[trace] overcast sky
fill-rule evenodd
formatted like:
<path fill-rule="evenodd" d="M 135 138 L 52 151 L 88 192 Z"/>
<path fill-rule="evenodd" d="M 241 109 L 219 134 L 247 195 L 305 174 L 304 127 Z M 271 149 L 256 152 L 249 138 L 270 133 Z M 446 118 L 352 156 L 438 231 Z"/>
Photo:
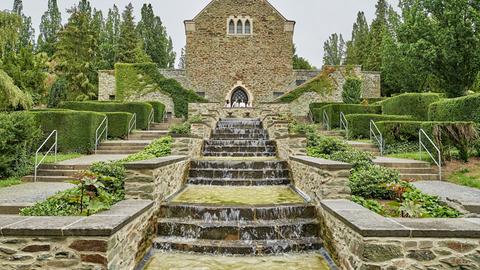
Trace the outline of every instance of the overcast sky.
<path fill-rule="evenodd" d="M 298 54 L 306 58 L 315 66 L 321 67 L 323 55 L 323 44 L 330 34 L 336 32 L 342 34 L 346 40 L 350 38 L 352 26 L 355 20 L 358 11 L 364 11 L 369 22 L 374 18 L 376 0 L 269 0 L 287 19 L 297 21 L 294 40 Z M 185 44 L 185 38 L 183 20 L 191 19 L 208 4 L 211 0 L 117 0 L 113 1 L 103 0 L 90 0 L 92 6 L 103 11 L 105 16 L 109 8 L 115 4 L 122 10 L 130 1 L 134 4 L 137 21 L 140 16 L 140 10 L 143 3 L 152 3 L 156 14 L 160 16 L 174 42 L 175 50 L 177 54 L 177 60 L 181 49 Z M 48 0 L 23 0 L 25 14 L 32 17 L 37 37 L 38 35 L 38 28 L 42 15 L 47 9 Z M 63 22 L 67 21 L 66 9 L 76 4 L 79 0 L 57 0 L 62 14 Z M 11 9 L 13 4 L 13 0 L 0 0 L 0 10 Z M 393 5 L 398 0 L 390 0 Z"/>

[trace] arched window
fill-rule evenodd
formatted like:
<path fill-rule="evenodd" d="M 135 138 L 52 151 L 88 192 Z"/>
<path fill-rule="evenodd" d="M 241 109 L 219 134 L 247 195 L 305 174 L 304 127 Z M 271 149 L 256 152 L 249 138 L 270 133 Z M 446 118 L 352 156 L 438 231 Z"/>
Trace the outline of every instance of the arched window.
<path fill-rule="evenodd" d="M 243 22 L 240 20 L 238 20 L 237 23 L 237 27 L 236 34 L 243 34 Z"/>
<path fill-rule="evenodd" d="M 233 19 L 231 21 L 230 19 L 229 26 L 229 34 L 235 34 L 235 23 Z"/>
<path fill-rule="evenodd" d="M 241 87 L 237 87 L 233 92 L 231 98 L 231 104 L 238 103 L 248 104 L 249 102 L 249 98 L 247 92 Z"/>
<path fill-rule="evenodd" d="M 246 20 L 244 28 L 244 34 L 251 34 L 251 25 L 250 20 Z"/>

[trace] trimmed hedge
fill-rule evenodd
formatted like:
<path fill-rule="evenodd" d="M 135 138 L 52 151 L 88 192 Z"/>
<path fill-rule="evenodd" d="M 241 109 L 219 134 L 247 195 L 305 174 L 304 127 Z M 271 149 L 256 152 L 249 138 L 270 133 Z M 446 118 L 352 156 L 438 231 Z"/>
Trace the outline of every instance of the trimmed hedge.
<path fill-rule="evenodd" d="M 149 101 L 146 103 L 148 103 L 153 107 L 154 111 L 154 122 L 159 123 L 163 122 L 165 109 L 165 105 L 160 102 L 156 101 Z"/>
<path fill-rule="evenodd" d="M 312 112 L 312 116 L 315 123 L 321 123 L 322 121 L 322 116 L 323 110 L 320 109 L 324 107 L 325 106 L 335 104 L 341 104 L 343 103 L 335 102 L 321 102 L 317 103 L 313 103 L 309 104 L 310 111 Z M 320 115 L 320 119 L 319 117 Z"/>
<path fill-rule="evenodd" d="M 389 121 L 387 120 L 404 121 L 411 120 L 410 116 L 387 115 L 371 114 L 351 114 L 345 116 L 348 122 L 349 130 L 349 135 L 348 133 L 349 138 L 368 138 L 370 134 L 370 121 L 372 120 L 376 122 L 379 121 Z"/>
<path fill-rule="evenodd" d="M 95 142 L 95 132 L 101 122 L 102 122 L 106 115 L 102 113 L 81 111 L 53 110 L 51 111 L 34 111 L 28 112 L 34 116 L 36 122 L 47 136 L 49 134 L 54 130 L 58 130 L 58 150 L 61 152 L 67 152 L 90 153 L 94 150 Z"/>
<path fill-rule="evenodd" d="M 108 102 L 88 101 L 83 102 L 65 102 L 61 103 L 59 107 L 79 111 L 107 112 L 121 112 L 136 113 L 137 123 L 137 129 L 142 129 L 144 130 L 148 128 L 148 118 L 150 113 L 152 109 L 152 105 L 148 103 L 144 102 L 128 102 L 124 103 L 116 102 Z"/>
<path fill-rule="evenodd" d="M 429 121 L 472 121 L 480 124 L 480 94 L 476 94 L 474 95 L 452 99 L 445 99 L 434 103 L 430 105 L 429 110 Z"/>
<path fill-rule="evenodd" d="M 328 105 L 319 110 L 314 110 L 314 119 L 323 119 L 323 111 L 326 111 L 329 117 L 330 121 L 330 128 L 336 128 L 340 127 L 340 112 L 342 112 L 346 115 L 353 114 L 381 114 L 382 110 L 381 106 L 373 105 L 365 105 L 343 104 L 331 104 L 333 105 Z"/>
<path fill-rule="evenodd" d="M 159 87 L 153 87 L 152 91 L 159 91 L 171 97 L 174 104 L 175 115 L 178 117 L 188 117 L 188 103 L 203 102 L 207 102 L 206 99 L 198 95 L 193 91 L 182 87 L 180 83 L 173 79 L 167 79 L 160 73 L 156 65 L 152 63 L 131 64 L 117 63 L 115 66 L 116 88 L 116 98 L 123 101 L 133 94 L 138 94 L 144 92 L 146 85 L 155 85 Z"/>
<path fill-rule="evenodd" d="M 440 100 L 441 96 L 438 94 L 432 93 L 405 93 L 385 100 L 379 103 L 382 107 L 383 113 L 389 115 L 410 115 L 419 120 L 428 120 L 428 109 L 429 105 Z"/>
<path fill-rule="evenodd" d="M 133 116 L 133 114 L 124 112 L 108 112 L 104 114 L 106 114 L 108 118 L 108 137 L 111 138 L 125 138 L 128 134 L 129 128 L 129 124 Z"/>

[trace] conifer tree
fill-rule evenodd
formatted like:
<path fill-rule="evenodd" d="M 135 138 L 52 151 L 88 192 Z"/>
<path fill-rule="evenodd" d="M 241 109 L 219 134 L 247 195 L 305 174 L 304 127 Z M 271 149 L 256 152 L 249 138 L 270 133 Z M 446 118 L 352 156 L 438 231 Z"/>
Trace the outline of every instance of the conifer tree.
<path fill-rule="evenodd" d="M 133 6 L 130 2 L 129 6 L 128 4 L 122 14 L 122 21 L 120 27 L 120 35 L 118 43 L 117 62 L 128 63 L 133 63 L 137 62 L 139 41 L 140 40 L 135 29 L 135 25 L 133 13 Z"/>
<path fill-rule="evenodd" d="M 37 46 L 39 51 L 44 52 L 50 57 L 55 53 L 56 49 L 56 44 L 58 40 L 58 32 L 62 29 L 61 18 L 61 14 L 57 4 L 57 0 L 48 0 L 48 8 L 42 17 L 40 25 L 40 34 L 38 39 Z"/>
<path fill-rule="evenodd" d="M 21 42 L 19 42 L 17 50 L 18 50 L 23 47 L 32 46 L 34 46 L 34 30 L 32 26 L 32 24 L 31 17 L 28 17 L 23 14 L 23 4 L 22 0 L 14 0 L 13 9 L 11 10 L 22 18 L 22 26 L 20 30 L 19 41 Z"/>
<path fill-rule="evenodd" d="M 167 50 L 168 60 L 168 68 L 174 68 L 176 58 L 176 54 L 173 47 L 173 41 L 170 36 L 169 38 Z"/>
<path fill-rule="evenodd" d="M 330 36 L 328 42 L 327 40 L 324 44 L 324 55 L 323 59 L 324 61 L 324 65 L 341 65 L 345 55 L 345 43 L 341 34 L 339 35 L 335 33 Z"/>
<path fill-rule="evenodd" d="M 352 40 L 347 43 L 346 64 L 359 65 L 364 65 L 368 51 L 369 27 L 367 20 L 366 20 L 364 12 L 358 12 L 356 21 L 353 26 L 352 35 Z"/>
<path fill-rule="evenodd" d="M 381 56 L 383 45 L 383 41 L 387 32 L 388 28 L 387 23 L 387 13 L 389 9 L 389 6 L 386 0 L 378 0 L 376 7 L 376 17 L 372 23 L 369 35 L 368 48 L 368 54 L 364 63 L 364 69 L 371 71 L 380 71 L 382 64 L 382 56 Z"/>
<path fill-rule="evenodd" d="M 116 61 L 118 42 L 120 34 L 120 25 L 121 19 L 118 7 L 114 4 L 113 8 L 109 9 L 108 15 L 106 20 L 104 29 L 101 33 L 100 38 L 99 48 L 100 58 L 99 69 L 113 69 Z"/>
<path fill-rule="evenodd" d="M 185 47 L 181 49 L 181 55 L 180 55 L 178 68 L 181 69 L 185 69 L 186 67 L 186 49 Z"/>

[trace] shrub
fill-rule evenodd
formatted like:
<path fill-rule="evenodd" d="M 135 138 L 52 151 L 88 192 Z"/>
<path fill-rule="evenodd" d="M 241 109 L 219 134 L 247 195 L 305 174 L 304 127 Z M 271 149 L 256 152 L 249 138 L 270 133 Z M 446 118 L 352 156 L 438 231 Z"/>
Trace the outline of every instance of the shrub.
<path fill-rule="evenodd" d="M 138 153 L 132 155 L 121 161 L 126 163 L 131 162 L 153 159 L 170 155 L 173 141 L 172 137 L 168 136 L 156 140 L 153 142 L 142 151 Z"/>
<path fill-rule="evenodd" d="M 172 125 L 169 129 L 169 134 L 174 135 L 187 135 L 191 133 L 191 124 L 188 122 L 184 122 L 184 123 Z"/>
<path fill-rule="evenodd" d="M 95 132 L 99 125 L 103 120 L 106 115 L 101 113 L 77 111 L 57 110 L 49 110 L 47 111 L 33 111 L 29 112 L 35 117 L 36 124 L 43 130 L 44 134 L 48 135 L 54 130 L 58 130 L 58 150 L 61 152 L 67 152 L 90 153 L 93 151 L 95 144 Z"/>
<path fill-rule="evenodd" d="M 372 166 L 361 167 L 353 172 L 351 173 L 349 185 L 352 191 L 352 195 L 360 196 L 366 198 L 388 199 L 392 199 L 394 195 L 393 191 L 386 189 L 386 185 L 392 183 L 396 183 L 400 181 L 399 172 L 395 170 L 383 167 L 376 165 L 370 165 Z"/>
<path fill-rule="evenodd" d="M 310 137 L 308 143 L 307 150 L 310 150 L 311 156 L 318 157 L 313 153 L 317 153 L 323 155 L 330 155 L 336 152 L 346 151 L 349 150 L 349 146 L 341 140 L 335 138 L 323 136 L 317 136 L 313 137 Z"/>
<path fill-rule="evenodd" d="M 67 81 L 64 77 L 60 77 L 62 78 L 57 79 L 50 89 L 48 97 L 48 106 L 49 108 L 53 108 L 57 107 L 60 103 L 66 100 L 67 100 Z"/>
<path fill-rule="evenodd" d="M 31 107 L 33 103 L 32 97 L 28 94 L 19 89 L 15 84 L 13 80 L 7 73 L 0 69 L 0 111 L 12 110 L 19 109 L 27 109 Z"/>
<path fill-rule="evenodd" d="M 419 189 L 414 189 L 405 193 L 403 196 L 404 202 L 420 206 L 423 213 L 422 217 L 443 218 L 456 218 L 460 216 L 460 212 L 445 205 L 441 203 L 438 197 L 429 195 L 422 193 Z"/>
<path fill-rule="evenodd" d="M 164 116 L 165 109 L 165 105 L 160 102 L 154 101 L 148 101 L 149 104 L 153 107 L 154 111 L 154 122 L 159 123 L 163 122 L 165 115 Z"/>
<path fill-rule="evenodd" d="M 430 121 L 472 121 L 480 124 L 480 94 L 476 94 L 474 95 L 452 99 L 445 99 L 431 104 L 429 108 L 429 113 L 428 113 Z"/>
<path fill-rule="evenodd" d="M 368 166 L 373 164 L 373 160 L 374 158 L 373 154 L 360 150 L 352 148 L 347 151 L 339 151 L 334 153 L 330 155 L 330 158 L 337 161 L 348 163 L 354 166 L 354 170 L 362 167 L 368 167 Z"/>
<path fill-rule="evenodd" d="M 343 84 L 342 98 L 343 102 L 347 104 L 358 104 L 361 102 L 362 88 L 363 81 L 359 78 L 354 77 L 350 77 L 348 78 L 347 78 L 344 85 Z"/>
<path fill-rule="evenodd" d="M 42 135 L 41 129 L 35 124 L 35 120 L 30 114 L 23 112 L 17 112 L 13 113 L 0 113 L 0 179 L 7 178 L 13 176 L 22 176 L 29 173 L 31 171 L 32 165 L 30 162 L 30 158 L 39 146 Z"/>
<path fill-rule="evenodd" d="M 178 82 L 172 79 L 168 79 L 161 75 L 156 65 L 152 63 L 136 64 L 117 63 L 115 66 L 116 88 L 116 98 L 120 100 L 124 100 L 135 94 L 146 94 L 145 89 L 146 84 L 155 85 L 158 87 L 151 89 L 154 91 L 159 91 L 171 97 L 174 104 L 175 115 L 178 117 L 188 117 L 188 103 L 200 102 L 204 102 L 208 101 L 191 90 L 186 89 Z"/>
<path fill-rule="evenodd" d="M 330 128 L 336 128 L 340 127 L 340 112 L 342 112 L 346 115 L 353 114 L 381 114 L 381 106 L 375 105 L 365 105 L 343 104 L 335 104 L 333 105 L 329 105 L 325 106 L 320 110 L 315 111 L 316 116 L 315 117 L 319 119 L 323 119 L 323 111 L 325 111 L 329 117 L 330 121 Z"/>
<path fill-rule="evenodd" d="M 100 102 L 96 101 L 74 102 L 62 102 L 60 107 L 66 109 L 82 111 L 105 112 L 122 112 L 135 113 L 137 121 L 137 129 L 148 129 L 148 118 L 152 109 L 152 105 L 145 102 L 128 102 L 124 103 L 116 102 Z"/>
<path fill-rule="evenodd" d="M 352 196 L 351 200 L 356 203 L 378 214 L 382 215 L 385 213 L 385 209 L 384 208 L 378 201 L 370 199 L 365 199 L 361 197 L 357 196 Z"/>
<path fill-rule="evenodd" d="M 405 121 L 411 119 L 411 117 L 407 116 L 388 115 L 370 114 L 351 114 L 346 116 L 348 124 L 348 129 L 349 135 L 348 133 L 349 138 L 368 138 L 370 133 L 370 121 L 372 120 L 376 122 L 379 121 L 393 120 L 400 121 Z"/>
<path fill-rule="evenodd" d="M 440 94 L 430 93 L 406 93 L 393 97 L 389 98 L 379 103 L 382 107 L 383 113 L 389 115 L 411 115 L 414 119 L 423 120 L 428 120 L 428 109 L 429 105 L 440 100 L 441 98 Z"/>
<path fill-rule="evenodd" d="M 129 128 L 129 124 L 133 116 L 131 113 L 119 112 L 108 112 L 106 113 L 105 113 L 108 119 L 108 137 L 113 138 L 123 138 L 127 136 L 128 136 Z"/>

